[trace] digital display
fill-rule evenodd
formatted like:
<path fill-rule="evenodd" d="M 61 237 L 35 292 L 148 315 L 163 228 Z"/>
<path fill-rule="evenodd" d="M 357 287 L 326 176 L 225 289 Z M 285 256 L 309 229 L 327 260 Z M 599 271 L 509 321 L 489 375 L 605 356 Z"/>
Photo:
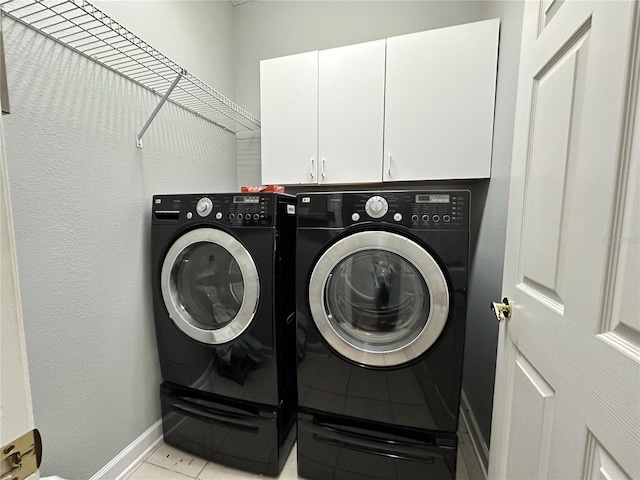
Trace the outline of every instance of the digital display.
<path fill-rule="evenodd" d="M 248 204 L 258 204 L 259 202 L 259 196 L 234 196 L 233 198 L 233 202 L 235 203 Z"/>
<path fill-rule="evenodd" d="M 416 203 L 450 203 L 450 195 L 446 194 L 422 194 L 420 195 L 416 195 Z"/>

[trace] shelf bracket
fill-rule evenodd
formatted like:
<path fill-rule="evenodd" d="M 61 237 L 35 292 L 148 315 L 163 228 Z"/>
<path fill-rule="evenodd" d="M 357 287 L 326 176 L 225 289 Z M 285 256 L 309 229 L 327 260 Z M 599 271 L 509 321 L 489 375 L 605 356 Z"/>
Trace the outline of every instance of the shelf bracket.
<path fill-rule="evenodd" d="M 175 79 L 158 104 L 145 124 L 140 132 L 136 136 L 136 145 L 139 149 L 143 147 L 142 138 L 144 134 L 164 104 L 168 99 L 171 94 L 183 76 L 187 73 L 185 69 L 181 69 Z"/>

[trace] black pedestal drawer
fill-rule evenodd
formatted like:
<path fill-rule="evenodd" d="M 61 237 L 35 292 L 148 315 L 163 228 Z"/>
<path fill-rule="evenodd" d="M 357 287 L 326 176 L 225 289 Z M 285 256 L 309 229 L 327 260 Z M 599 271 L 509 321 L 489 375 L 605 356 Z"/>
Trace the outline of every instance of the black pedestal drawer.
<path fill-rule="evenodd" d="M 414 480 L 418 479 L 455 480 L 457 444 L 456 433 L 444 432 L 440 435 L 432 432 L 406 431 L 396 428 L 386 429 L 382 426 L 367 425 L 360 422 L 350 422 L 346 419 L 302 413 L 298 413 L 298 474 L 302 477 L 313 480 Z"/>
<path fill-rule="evenodd" d="M 287 421 L 279 407 L 266 407 L 227 399 L 215 398 L 197 391 L 165 384 L 161 388 L 161 399 L 164 439 L 166 443 L 179 449 L 216 463 L 234 468 L 270 476 L 278 476 L 295 441 L 295 429 L 292 421 Z"/>

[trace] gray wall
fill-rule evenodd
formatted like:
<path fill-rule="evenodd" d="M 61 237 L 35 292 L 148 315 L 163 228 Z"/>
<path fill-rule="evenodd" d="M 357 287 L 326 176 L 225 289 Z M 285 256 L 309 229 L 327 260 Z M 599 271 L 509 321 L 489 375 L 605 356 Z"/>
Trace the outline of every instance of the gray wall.
<path fill-rule="evenodd" d="M 151 307 L 149 243 L 151 196 L 156 193 L 235 190 L 237 181 L 235 136 L 173 105 L 166 104 L 145 135 L 143 150 L 135 147 L 135 137 L 160 98 L 13 21 L 4 18 L 4 33 L 12 114 L 3 118 L 18 254 L 18 261 L 35 422 L 44 439 L 44 456 L 41 474 L 81 480 L 92 476 L 160 418 L 158 387 L 160 380 Z M 185 58 L 183 66 L 234 93 L 232 6 L 226 2 L 180 2 L 180 13 L 208 21 L 180 23 L 175 4 L 142 2 L 146 13 L 137 12 L 145 20 L 135 30 L 144 39 L 146 25 L 152 37 L 166 35 L 176 50 L 200 49 L 197 56 Z M 226 33 L 211 43 L 210 29 Z M 127 26 L 127 18 L 117 17 Z"/>
<path fill-rule="evenodd" d="M 521 34 L 523 3 L 518 1 L 484 2 L 484 19 L 501 18 L 498 72 L 493 143 L 491 179 L 473 185 L 476 229 L 475 249 L 472 259 L 468 305 L 467 337 L 463 379 L 463 391 L 468 401 L 481 438 L 482 447 L 487 454 L 490 437 L 498 327 L 498 323 L 489 308 L 490 302 L 502 299 L 501 294 L 512 147 Z"/>
<path fill-rule="evenodd" d="M 498 325 L 488 308 L 489 302 L 500 297 L 504 248 L 515 99 L 520 42 L 522 3 L 515 1 L 475 2 L 402 1 L 378 2 L 285 2 L 271 1 L 246 3 L 234 9 L 236 40 L 236 77 L 238 102 L 252 112 L 259 113 L 259 60 L 366 41 L 407 33 L 492 18 L 501 18 L 501 33 L 492 170 L 491 180 L 462 185 L 472 190 L 475 211 L 473 252 L 469 297 L 469 309 L 463 387 L 471 412 L 471 417 L 482 449 L 488 450 L 490 433 Z"/>
<path fill-rule="evenodd" d="M 234 30 L 233 19 L 234 10 L 228 2 L 222 1 L 147 0 L 143 1 L 117 0 L 95 0 L 90 2 L 135 33 L 158 50 L 231 100 L 235 99 L 234 50 Z"/>

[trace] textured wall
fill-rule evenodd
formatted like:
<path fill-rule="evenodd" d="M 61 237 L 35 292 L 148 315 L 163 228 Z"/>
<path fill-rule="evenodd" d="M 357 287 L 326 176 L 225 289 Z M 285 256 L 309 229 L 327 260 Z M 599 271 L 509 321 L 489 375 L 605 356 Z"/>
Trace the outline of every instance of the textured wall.
<path fill-rule="evenodd" d="M 5 17 L 4 34 L 12 114 L 3 118 L 17 242 L 18 260 L 35 419 L 44 441 L 43 476 L 56 474 L 69 479 L 89 478 L 160 418 L 158 387 L 160 380 L 151 307 L 149 243 L 151 196 L 156 193 L 235 190 L 237 182 L 235 136 L 168 103 L 145 134 L 143 150 L 135 147 L 135 137 L 160 98 Z M 228 86 L 233 84 L 233 36 L 206 47 L 212 52 L 205 65 L 219 57 L 216 70 Z M 190 8 L 201 8 L 200 15 L 210 18 L 206 28 L 213 29 L 222 18 L 211 15 L 222 7 L 229 10 L 220 28 L 229 28 L 232 7 L 225 2 L 189 2 Z M 170 31 L 183 50 L 199 41 L 196 27 L 184 32 Z M 145 2 L 147 23 L 163 22 L 162 5 L 155 9 L 152 2 Z M 223 55 L 212 54 L 221 48 Z"/>
<path fill-rule="evenodd" d="M 254 132 L 239 132 L 237 135 L 237 159 L 238 181 L 238 190 L 243 186 L 252 186 L 261 185 L 261 132 L 258 131 Z"/>
<path fill-rule="evenodd" d="M 95 0 L 91 3 L 125 26 L 172 60 L 230 99 L 234 101 L 235 89 L 233 31 L 233 16 L 234 10 L 227 1 L 190 0 L 146 0 L 142 1 L 120 0 Z"/>

